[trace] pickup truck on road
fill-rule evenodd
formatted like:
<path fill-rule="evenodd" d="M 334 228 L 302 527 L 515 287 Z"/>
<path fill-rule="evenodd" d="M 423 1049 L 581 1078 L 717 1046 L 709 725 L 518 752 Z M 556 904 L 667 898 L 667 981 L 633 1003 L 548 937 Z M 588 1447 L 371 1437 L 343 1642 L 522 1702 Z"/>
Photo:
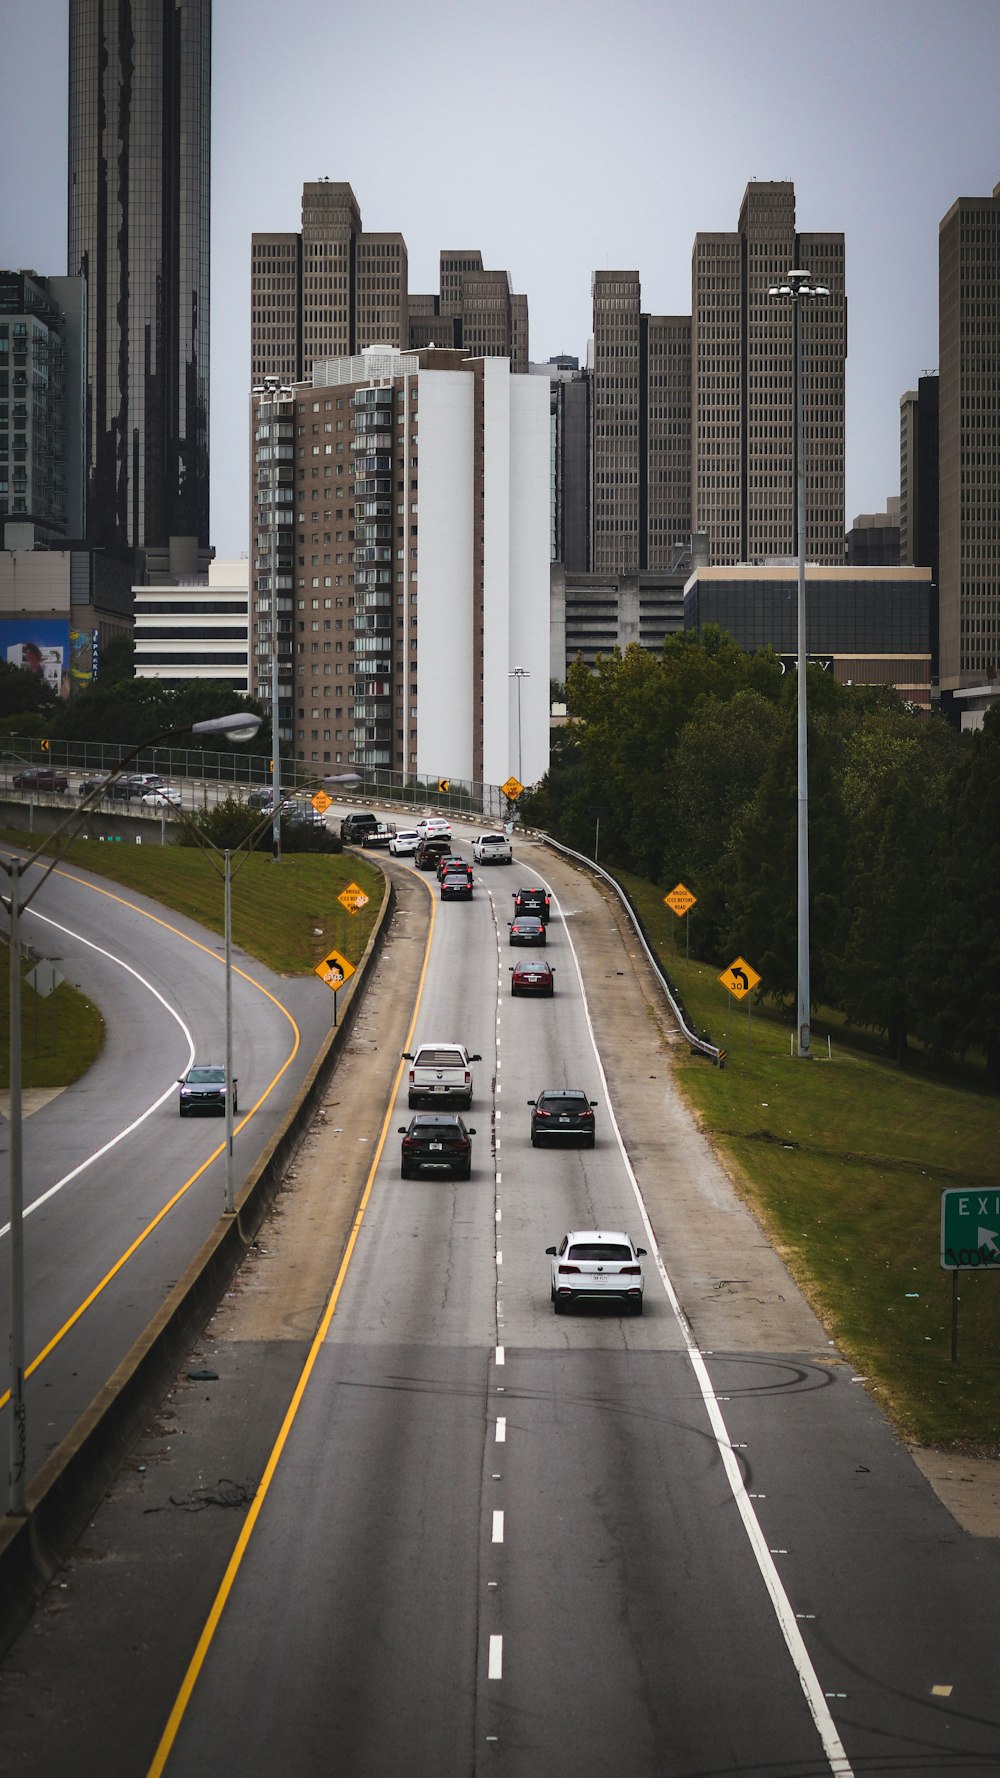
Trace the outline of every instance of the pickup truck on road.
<path fill-rule="evenodd" d="M 408 1078 L 408 1103 L 411 1110 L 423 1103 L 443 1101 L 466 1108 L 472 1107 L 473 1077 L 471 1064 L 482 1059 L 478 1053 L 470 1053 L 463 1044 L 452 1042 L 426 1042 L 414 1052 L 403 1052 L 403 1057 L 411 1063 Z"/>

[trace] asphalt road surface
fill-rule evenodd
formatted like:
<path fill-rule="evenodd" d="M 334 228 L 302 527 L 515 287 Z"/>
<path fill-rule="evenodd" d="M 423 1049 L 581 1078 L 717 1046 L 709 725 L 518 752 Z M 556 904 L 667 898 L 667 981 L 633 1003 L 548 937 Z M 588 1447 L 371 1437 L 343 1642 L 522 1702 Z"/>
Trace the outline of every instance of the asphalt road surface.
<path fill-rule="evenodd" d="M 0 1671 L 6 1769 L 52 1774 L 344 1774 L 354 1778 L 647 1774 L 679 1778 L 1000 1772 L 996 1663 L 997 1544 L 960 1532 L 791 1285 L 680 1106 L 670 1080 L 671 1035 L 634 945 L 593 886 L 538 848 L 478 875 L 474 902 L 444 905 L 403 865 L 399 911 L 362 1021 L 262 1243 L 66 1572 Z M 472 1180 L 399 1179 L 399 1126 L 408 1118 L 398 1055 L 411 1038 L 461 1038 L 478 1051 Z M 650 1251 L 641 1319 L 601 1306 L 553 1316 L 545 1251 L 570 1226 L 624 1227 Z M 511 1000 L 507 932 L 512 888 L 543 872 L 557 895 L 547 953 L 557 970 L 554 1001 Z M 580 1084 L 599 1102 L 597 1148 L 531 1149 L 526 1101 L 543 1085 Z"/>

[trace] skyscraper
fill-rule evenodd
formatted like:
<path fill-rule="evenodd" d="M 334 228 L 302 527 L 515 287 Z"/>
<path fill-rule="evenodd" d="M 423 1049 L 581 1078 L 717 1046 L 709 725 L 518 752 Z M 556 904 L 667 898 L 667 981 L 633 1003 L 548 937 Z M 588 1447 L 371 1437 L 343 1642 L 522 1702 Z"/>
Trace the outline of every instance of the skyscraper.
<path fill-rule="evenodd" d="M 88 332 L 86 379 L 87 534 L 89 541 L 123 553 L 164 546 L 175 533 L 208 542 L 209 301 L 211 0 L 70 0 L 68 269 L 88 280 Z"/>
<path fill-rule="evenodd" d="M 959 197 L 941 222 L 939 237 L 939 548 L 940 552 L 939 631 L 941 689 L 951 691 L 1000 677 L 1000 455 L 1000 183 L 989 197 Z"/>
<path fill-rule="evenodd" d="M 806 461 L 806 554 L 813 563 L 842 563 L 844 558 L 844 426 L 847 335 L 843 235 L 796 233 L 794 188 L 790 182 L 753 182 L 746 188 L 736 234 L 697 234 L 694 245 L 692 287 L 692 528 L 706 535 L 710 562 L 725 565 L 795 554 L 794 350 L 791 306 L 775 303 L 767 293 L 793 268 L 805 269 L 832 293 L 813 306 L 803 321 L 803 430 Z"/>

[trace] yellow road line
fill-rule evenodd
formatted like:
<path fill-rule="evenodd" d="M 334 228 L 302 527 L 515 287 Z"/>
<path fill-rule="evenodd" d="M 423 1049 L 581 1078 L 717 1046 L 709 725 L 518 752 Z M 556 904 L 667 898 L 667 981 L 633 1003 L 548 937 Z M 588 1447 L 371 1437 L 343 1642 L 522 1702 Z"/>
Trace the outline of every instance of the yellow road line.
<path fill-rule="evenodd" d="M 167 1764 L 189 1703 L 246 1552 L 298 1412 L 319 1353 L 327 1337 L 371 1195 L 379 1163 L 388 1133 L 405 1058 L 400 1059 L 370 1168 L 338 1274 L 259 1485 L 185 1675 L 146 1778 L 160 1778 Z M 406 1047 L 411 1047 L 430 958 L 434 930 L 436 905 L 430 886 L 425 882 L 431 905 L 431 919 Z"/>
<path fill-rule="evenodd" d="M 31 1377 L 66 1337 L 127 1263 L 149 1238 L 172 1210 L 226 1149 L 224 1140 L 162 1207 L 68 1319 L 25 1368 L 25 1378 Z M 234 1128 L 234 1136 L 244 1129 L 274 1089 L 295 1058 L 301 1043 L 301 1033 L 292 1013 L 262 984 L 237 967 L 233 971 L 272 1002 L 290 1023 L 294 1036 L 293 1045 L 284 1063 L 250 1110 Z M 78 885 L 110 899 L 152 921 L 224 965 L 224 960 L 216 951 L 164 920 L 100 885 L 92 884 L 68 871 L 52 872 L 66 877 Z M 0 1410 L 9 1403 L 10 1394 L 9 1388 L 0 1397 Z"/>

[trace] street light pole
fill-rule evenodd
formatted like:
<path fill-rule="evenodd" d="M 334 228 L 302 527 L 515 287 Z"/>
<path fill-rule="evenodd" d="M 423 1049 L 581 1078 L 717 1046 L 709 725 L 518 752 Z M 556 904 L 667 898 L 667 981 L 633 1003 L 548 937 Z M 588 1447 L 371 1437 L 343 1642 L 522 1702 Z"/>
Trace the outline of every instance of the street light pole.
<path fill-rule="evenodd" d="M 522 667 L 516 667 L 508 673 L 508 677 L 517 680 L 517 704 L 518 764 L 518 780 L 523 782 L 522 745 L 521 694 L 522 680 L 531 676 L 530 671 Z"/>
<path fill-rule="evenodd" d="M 770 299 L 791 302 L 793 313 L 794 351 L 794 430 L 796 477 L 797 617 L 797 1055 L 798 1059 L 811 1059 L 811 998 L 810 971 L 808 815 L 807 686 L 806 539 L 806 490 L 803 409 L 802 303 L 829 297 L 828 288 L 813 282 L 809 272 L 792 269 L 782 284 L 769 288 Z"/>
<path fill-rule="evenodd" d="M 232 983 L 231 850 L 224 848 L 224 930 L 225 952 L 225 1066 L 226 1074 L 225 1097 L 225 1214 L 235 1214 L 233 1138 L 234 1107 L 232 1004 Z"/>
<path fill-rule="evenodd" d="M 27 1460 L 27 1421 L 25 1397 L 23 1128 L 20 919 L 25 910 L 60 860 L 62 838 L 70 839 L 102 795 L 104 786 L 89 793 L 80 803 L 26 859 L 13 858 L 0 863 L 10 882 L 9 895 L 1 898 L 9 915 L 10 1175 L 10 1290 L 9 1349 L 10 1440 L 8 1510 L 13 1515 L 26 1515 Z M 112 777 L 117 777 L 145 748 L 192 733 L 224 735 L 234 741 L 249 740 L 257 731 L 261 718 L 252 712 L 239 712 L 227 717 L 210 719 L 166 732 L 131 749 L 120 761 Z M 42 850 L 52 851 L 56 850 L 29 893 L 22 899 L 20 886 L 29 868 L 37 862 Z"/>

